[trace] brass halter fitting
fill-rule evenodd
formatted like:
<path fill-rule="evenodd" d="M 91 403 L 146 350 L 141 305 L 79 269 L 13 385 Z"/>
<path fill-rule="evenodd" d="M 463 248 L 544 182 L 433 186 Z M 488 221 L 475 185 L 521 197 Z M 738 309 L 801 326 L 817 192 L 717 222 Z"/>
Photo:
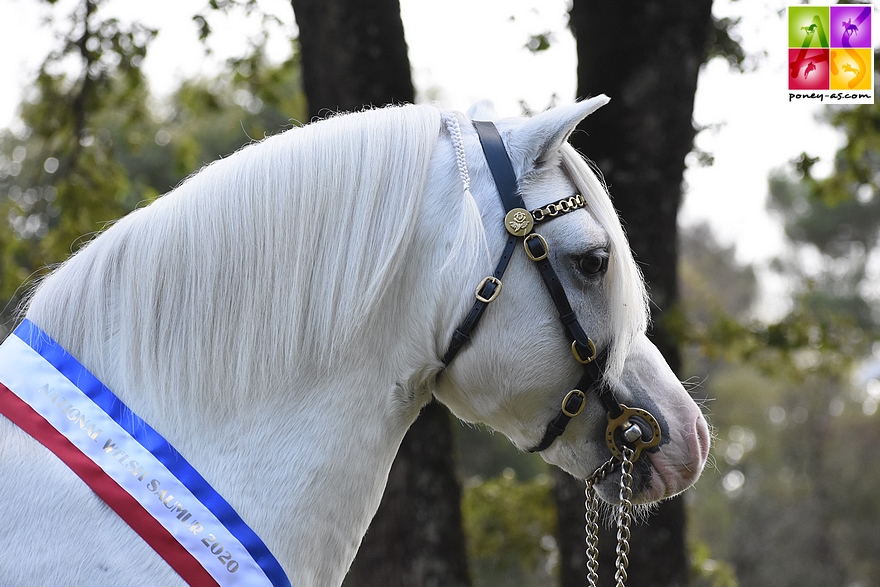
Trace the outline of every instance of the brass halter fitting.
<path fill-rule="evenodd" d="M 475 292 L 475 298 L 480 302 L 488 304 L 498 298 L 502 288 L 502 284 L 501 280 L 493 276 L 487 276 L 479 284 Z M 484 288 L 490 284 L 494 287 L 488 295 L 484 295 Z"/>
<path fill-rule="evenodd" d="M 528 234 L 532 231 L 534 224 L 534 218 L 530 212 L 523 208 L 513 208 L 505 215 L 504 223 L 506 230 L 512 235 L 518 237 L 522 237 Z"/>
<path fill-rule="evenodd" d="M 626 446 L 635 452 L 630 460 L 636 461 L 644 450 L 657 446 L 662 438 L 661 429 L 657 421 L 651 413 L 639 408 L 630 408 L 621 404 L 622 412 L 617 417 L 607 416 L 608 422 L 606 429 L 606 443 L 613 457 L 618 460 L 622 460 L 622 449 Z M 617 433 L 619 429 L 621 433 L 619 438 Z M 647 424 L 647 430 L 643 429 Z"/>
<path fill-rule="evenodd" d="M 574 389 L 566 395 L 562 403 L 562 413 L 569 417 L 573 418 L 579 415 L 584 409 L 586 405 L 586 394 L 580 390 Z"/>
<path fill-rule="evenodd" d="M 529 233 L 523 241 L 523 246 L 528 257 L 533 261 L 537 262 L 546 259 L 549 253 L 549 248 L 546 241 L 543 236 L 537 233 Z M 541 248 L 533 252 L 530 248 L 530 244 L 532 240 L 537 240 Z"/>
<path fill-rule="evenodd" d="M 593 341 L 588 338 L 587 340 L 591 353 L 589 357 L 583 358 L 580 354 L 577 348 L 577 340 L 573 341 L 571 347 L 574 358 L 581 364 L 585 365 L 590 363 L 596 359 L 597 355 L 597 350 L 595 345 Z"/>

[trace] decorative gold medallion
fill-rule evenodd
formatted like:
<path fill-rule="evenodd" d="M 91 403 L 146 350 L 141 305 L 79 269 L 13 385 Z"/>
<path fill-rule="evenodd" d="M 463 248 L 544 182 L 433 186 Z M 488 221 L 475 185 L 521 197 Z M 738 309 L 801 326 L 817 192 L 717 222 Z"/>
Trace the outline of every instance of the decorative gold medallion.
<path fill-rule="evenodd" d="M 531 213 L 522 208 L 514 208 L 507 213 L 505 217 L 505 226 L 508 232 L 515 236 L 520 237 L 530 233 L 534 225 L 534 221 Z"/>

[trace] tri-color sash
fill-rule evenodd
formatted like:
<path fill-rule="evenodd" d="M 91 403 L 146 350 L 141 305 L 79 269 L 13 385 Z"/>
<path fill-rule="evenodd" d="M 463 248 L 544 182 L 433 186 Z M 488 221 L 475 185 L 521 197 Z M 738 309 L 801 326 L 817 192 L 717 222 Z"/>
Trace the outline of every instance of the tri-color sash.
<path fill-rule="evenodd" d="M 290 582 L 269 549 L 232 508 L 188 462 L 164 438 L 143 421 L 70 354 L 27 319 L 0 346 L 0 412 L 56 454 L 192 586 L 290 587 Z"/>

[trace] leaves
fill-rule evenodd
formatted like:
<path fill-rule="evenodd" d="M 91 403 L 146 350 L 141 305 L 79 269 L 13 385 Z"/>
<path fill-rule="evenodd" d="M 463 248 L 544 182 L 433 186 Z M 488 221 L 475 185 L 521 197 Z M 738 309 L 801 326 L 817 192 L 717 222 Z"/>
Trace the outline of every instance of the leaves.
<path fill-rule="evenodd" d="M 554 536 L 556 531 L 556 513 L 550 478 L 542 474 L 529 481 L 519 481 L 512 469 L 507 469 L 501 476 L 484 481 L 477 478 L 466 485 L 462 503 L 462 514 L 467 537 L 468 553 L 478 579 L 483 576 L 484 580 L 474 582 L 478 584 L 511 584 L 512 577 L 518 577 L 521 582 L 524 576 L 551 578 L 550 571 L 558 558 Z"/>
<path fill-rule="evenodd" d="M 880 224 L 876 182 L 880 175 L 880 160 L 872 153 L 879 135 L 873 105 L 833 113 L 828 118 L 847 132 L 848 141 L 838 153 L 833 174 L 825 178 L 815 176 L 815 159 L 804 153 L 793 165 L 793 174 L 778 173 L 770 178 L 770 207 L 783 221 L 790 248 L 774 262 L 774 269 L 787 280 L 791 295 L 789 310 L 780 319 L 767 323 L 732 313 L 725 288 L 737 288 L 737 266 L 711 243 L 711 234 L 703 234 L 704 251 L 693 253 L 700 239 L 683 239 L 685 304 L 677 311 L 673 326 L 686 343 L 691 368 L 699 370 L 716 434 L 712 449 L 716 472 L 708 471 L 692 493 L 691 520 L 698 555 L 710 560 L 709 569 L 734 570 L 740 584 L 794 584 L 817 587 L 834 584 L 876 584 L 880 578 L 874 530 L 862 523 L 866 512 L 875 510 L 874 488 L 880 480 L 876 474 L 876 391 L 853 377 L 858 366 L 874 353 L 880 336 L 880 318 L 872 304 L 872 276 L 866 268 L 877 255 Z M 699 585 L 728 580 L 730 576 L 707 576 L 701 566 L 694 570 Z M 724 270 L 710 269 L 705 257 L 728 267 Z M 711 548 L 712 556 L 699 554 L 702 547 Z"/>
<path fill-rule="evenodd" d="M 5 307 L 4 319 L 14 310 L 26 288 L 20 285 L 47 267 L 59 263 L 110 222 L 167 191 L 200 166 L 236 150 L 252 139 L 287 128 L 291 118 L 302 118 L 305 108 L 296 53 L 283 64 L 269 64 L 259 40 L 252 44 L 250 53 L 230 64 L 230 70 L 214 80 L 197 80 L 184 83 L 161 115 L 149 106 L 154 103 L 140 67 L 157 31 L 135 24 L 124 26 L 115 19 L 103 19 L 100 10 L 105 0 L 80 0 L 69 15 L 58 49 L 49 54 L 37 74 L 32 97 L 21 106 L 22 134 L 0 131 L 0 196 L 0 216 L 11 228 L 0 232 L 0 306 Z M 72 72 L 59 64 L 72 60 L 80 66 Z"/>

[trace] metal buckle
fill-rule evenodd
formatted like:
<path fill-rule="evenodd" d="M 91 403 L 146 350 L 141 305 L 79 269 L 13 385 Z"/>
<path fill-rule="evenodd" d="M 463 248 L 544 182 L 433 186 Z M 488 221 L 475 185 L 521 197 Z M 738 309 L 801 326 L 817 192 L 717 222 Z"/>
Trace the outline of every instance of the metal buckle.
<path fill-rule="evenodd" d="M 549 253 L 549 248 L 545 239 L 539 233 L 531 233 L 526 236 L 523 242 L 527 256 L 533 261 L 540 261 L 546 259 Z M 537 257 L 533 255 L 529 248 L 528 243 L 535 238 L 539 240 L 543 247 L 543 253 Z"/>
<path fill-rule="evenodd" d="M 584 409 L 586 405 L 586 397 L 585 393 L 577 389 L 573 389 L 565 397 L 562 403 L 562 413 L 571 418 L 578 416 Z M 567 407 L 568 401 L 574 397 L 581 397 L 581 402 L 575 412 L 569 411 Z"/>
<path fill-rule="evenodd" d="M 479 284 L 475 292 L 476 299 L 481 302 L 489 304 L 496 299 L 500 293 L 502 286 L 501 280 L 493 276 L 487 276 Z M 481 295 L 481 290 L 489 283 L 493 283 L 497 286 L 488 298 Z"/>
<path fill-rule="evenodd" d="M 592 340 L 588 337 L 587 342 L 591 352 L 591 356 L 585 359 L 581 357 L 577 349 L 577 340 L 573 341 L 571 348 L 575 359 L 580 363 L 585 365 L 590 363 L 596 359 L 597 354 L 597 350 L 595 345 Z"/>

